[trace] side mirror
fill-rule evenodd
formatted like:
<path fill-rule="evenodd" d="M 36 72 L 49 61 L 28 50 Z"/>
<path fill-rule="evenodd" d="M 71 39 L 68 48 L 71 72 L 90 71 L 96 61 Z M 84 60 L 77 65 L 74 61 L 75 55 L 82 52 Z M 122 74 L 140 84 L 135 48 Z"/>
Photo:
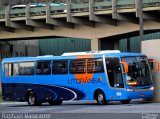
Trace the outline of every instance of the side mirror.
<path fill-rule="evenodd" d="M 124 74 L 128 73 L 128 63 L 126 62 L 123 62 L 123 61 L 119 63 L 123 65 L 124 73 L 123 71 Z"/>
<path fill-rule="evenodd" d="M 149 62 L 151 69 L 155 69 L 154 72 L 158 72 L 159 70 L 159 65 L 158 61 L 151 59 L 149 59 Z M 155 64 L 155 65 L 154 66 L 154 64 Z"/>

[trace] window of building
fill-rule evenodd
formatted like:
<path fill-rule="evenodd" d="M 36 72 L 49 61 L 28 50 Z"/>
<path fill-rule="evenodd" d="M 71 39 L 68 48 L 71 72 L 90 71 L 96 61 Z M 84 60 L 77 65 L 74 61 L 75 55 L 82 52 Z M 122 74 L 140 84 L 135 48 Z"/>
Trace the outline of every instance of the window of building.
<path fill-rule="evenodd" d="M 67 61 L 54 61 L 52 67 L 52 74 L 67 74 L 68 72 L 67 68 L 68 69 L 67 65 L 68 67 L 68 65 Z"/>
<path fill-rule="evenodd" d="M 20 75 L 34 75 L 34 62 L 23 62 L 21 63 L 20 64 Z"/>
<path fill-rule="evenodd" d="M 87 62 L 87 72 L 90 73 L 99 73 L 97 72 L 101 73 L 99 72 L 104 72 L 103 60 L 101 59 L 89 59 Z"/>
<path fill-rule="evenodd" d="M 36 74 L 39 75 L 44 75 L 51 74 L 51 61 L 39 61 L 38 63 L 37 61 L 36 70 Z"/>
<path fill-rule="evenodd" d="M 4 64 L 5 74 L 5 76 L 17 76 L 18 74 L 18 63 L 6 63 L 8 64 Z"/>
<path fill-rule="evenodd" d="M 82 60 L 72 60 L 70 63 L 70 73 L 79 74 L 87 73 L 86 72 L 86 60 L 84 59 L 80 59 Z"/>

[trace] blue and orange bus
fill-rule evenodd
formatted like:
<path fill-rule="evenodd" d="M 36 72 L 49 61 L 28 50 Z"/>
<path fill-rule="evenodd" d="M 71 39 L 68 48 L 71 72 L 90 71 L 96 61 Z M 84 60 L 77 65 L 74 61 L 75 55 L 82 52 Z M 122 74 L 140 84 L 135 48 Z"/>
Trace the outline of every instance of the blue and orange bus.
<path fill-rule="evenodd" d="M 26 57 L 4 58 L 2 62 L 2 96 L 3 100 L 8 101 L 18 101 L 22 102 L 27 101 L 29 105 L 40 105 L 44 102 L 47 102 L 51 105 L 57 105 L 62 104 L 62 100 L 97 100 L 98 104 L 104 104 L 108 101 L 121 101 L 121 103 L 125 104 L 129 103 L 132 99 L 151 99 L 153 96 L 154 86 L 151 74 L 151 69 L 146 55 L 139 53 L 122 53 L 119 51 L 99 51 L 95 52 L 86 52 L 70 53 L 66 53 L 61 56 L 46 56 L 30 57 Z M 158 65 L 153 65 L 156 66 L 156 70 L 158 69 Z"/>

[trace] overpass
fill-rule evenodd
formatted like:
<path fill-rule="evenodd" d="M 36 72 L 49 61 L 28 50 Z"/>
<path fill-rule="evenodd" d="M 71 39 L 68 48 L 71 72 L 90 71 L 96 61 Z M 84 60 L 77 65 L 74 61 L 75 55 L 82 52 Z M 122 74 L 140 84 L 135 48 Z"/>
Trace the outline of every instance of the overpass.
<path fill-rule="evenodd" d="M 91 39 L 91 49 L 96 50 L 101 49 L 100 39 L 104 39 L 108 37 L 135 33 L 139 31 L 139 0 L 112 0 L 100 2 L 96 2 L 95 0 L 91 0 L 87 3 L 74 4 L 69 0 L 68 5 L 60 6 L 51 6 L 49 2 L 46 6 L 30 7 L 30 4 L 27 4 L 25 8 L 17 9 L 12 9 L 9 5 L 4 8 L 6 9 L 0 10 L 0 40 L 5 40 L 26 39 L 40 37 L 65 37 L 84 38 Z M 160 0 L 143 0 L 143 12 L 144 26 L 144 30 L 151 31 L 160 30 Z M 117 42 L 115 42 L 115 49 Z"/>

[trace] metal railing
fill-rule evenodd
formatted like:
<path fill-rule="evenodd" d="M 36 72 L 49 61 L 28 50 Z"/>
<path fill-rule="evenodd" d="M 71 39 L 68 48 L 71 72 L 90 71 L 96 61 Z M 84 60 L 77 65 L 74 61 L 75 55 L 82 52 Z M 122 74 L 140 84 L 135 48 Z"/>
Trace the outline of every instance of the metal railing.
<path fill-rule="evenodd" d="M 116 9 L 132 9 L 136 7 L 136 5 L 135 0 L 116 0 Z M 94 2 L 93 9 L 94 7 L 94 11 L 111 10 L 112 10 L 112 1 L 110 0 L 111 1 L 101 2 Z M 89 3 L 85 3 L 77 4 L 71 3 L 71 11 L 72 13 L 83 12 L 89 12 Z M 42 16 L 46 15 L 46 6 L 38 6 L 36 7 L 30 7 L 30 15 L 33 16 Z M 12 9 L 11 7 L 9 14 L 10 14 L 10 18 L 12 18 L 25 17 L 26 13 L 25 6 L 24 8 L 16 9 Z M 51 7 L 50 10 L 51 15 L 58 14 L 67 14 L 67 5 L 63 5 L 65 6 L 49 6 Z M 155 7 L 160 6 L 160 0 L 143 0 L 143 7 Z M 5 19 L 5 9 L 1 9 L 3 10 L 0 10 L 0 19 Z"/>

